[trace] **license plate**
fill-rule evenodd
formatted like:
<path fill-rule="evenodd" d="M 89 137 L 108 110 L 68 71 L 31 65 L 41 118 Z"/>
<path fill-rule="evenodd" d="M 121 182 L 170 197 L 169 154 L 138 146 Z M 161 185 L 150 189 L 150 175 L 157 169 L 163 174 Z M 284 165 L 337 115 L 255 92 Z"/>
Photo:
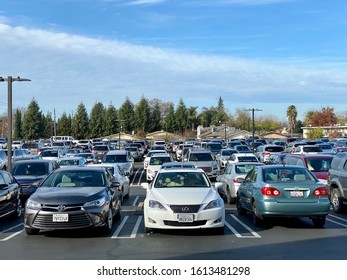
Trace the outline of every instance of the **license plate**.
<path fill-rule="evenodd" d="M 303 196 L 303 191 L 290 191 L 290 197 L 303 197 L 304 195 Z"/>
<path fill-rule="evenodd" d="M 53 222 L 68 222 L 68 214 L 53 214 Z"/>
<path fill-rule="evenodd" d="M 187 222 L 193 222 L 193 214 L 178 214 L 178 222 L 186 223 Z"/>

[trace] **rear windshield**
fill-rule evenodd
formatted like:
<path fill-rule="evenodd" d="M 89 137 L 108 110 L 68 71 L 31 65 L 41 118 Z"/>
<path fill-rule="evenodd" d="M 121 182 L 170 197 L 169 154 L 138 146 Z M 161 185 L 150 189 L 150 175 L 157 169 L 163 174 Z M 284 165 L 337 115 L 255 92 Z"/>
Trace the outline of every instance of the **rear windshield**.
<path fill-rule="evenodd" d="M 211 154 L 207 153 L 193 153 L 195 154 L 191 154 L 189 158 L 189 161 L 213 161 L 213 158 Z"/>
<path fill-rule="evenodd" d="M 322 152 L 322 149 L 319 147 L 303 147 L 303 151 L 306 152 Z"/>
<path fill-rule="evenodd" d="M 315 172 L 328 172 L 331 166 L 332 158 L 307 158 L 306 161 L 307 167 L 310 171 Z"/>
<path fill-rule="evenodd" d="M 241 162 L 258 162 L 257 158 L 255 157 L 241 156 L 242 157 L 238 157 L 238 160 Z"/>
<path fill-rule="evenodd" d="M 272 147 L 267 147 L 266 146 L 265 151 L 272 152 L 280 152 L 284 151 L 284 148 L 280 146 L 274 146 Z"/>

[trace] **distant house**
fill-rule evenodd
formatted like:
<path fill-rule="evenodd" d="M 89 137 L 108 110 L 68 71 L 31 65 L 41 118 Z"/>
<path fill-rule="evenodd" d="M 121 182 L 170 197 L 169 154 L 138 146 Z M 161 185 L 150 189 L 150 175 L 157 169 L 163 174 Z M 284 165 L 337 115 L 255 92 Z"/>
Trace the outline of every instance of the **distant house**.
<path fill-rule="evenodd" d="M 309 131 L 314 129 L 321 128 L 323 129 L 324 137 L 331 137 L 329 136 L 333 134 L 337 135 L 338 134 L 342 136 L 346 136 L 347 134 L 347 125 L 341 125 L 337 124 L 337 125 L 330 126 L 326 126 L 316 127 L 318 126 L 301 127 L 301 128 L 303 131 L 303 138 L 306 139 Z"/>

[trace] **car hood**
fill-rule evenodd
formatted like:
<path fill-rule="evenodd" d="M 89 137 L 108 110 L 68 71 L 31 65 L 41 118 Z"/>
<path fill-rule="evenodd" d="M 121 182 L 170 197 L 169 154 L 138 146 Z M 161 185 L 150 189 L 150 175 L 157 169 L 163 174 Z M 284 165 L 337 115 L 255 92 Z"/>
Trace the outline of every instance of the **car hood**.
<path fill-rule="evenodd" d="M 88 201 L 95 199 L 99 196 L 97 195 L 105 190 L 103 187 L 40 187 L 31 197 L 34 201 L 43 204 L 83 204 Z"/>
<path fill-rule="evenodd" d="M 171 188 L 157 188 L 150 190 L 149 198 L 151 196 L 153 197 L 149 199 L 153 199 L 167 205 L 194 204 L 204 204 L 209 202 L 212 200 L 219 198 L 219 196 L 214 188 L 201 188 L 193 187 L 191 188 L 187 187 L 177 188 L 173 187 Z"/>
<path fill-rule="evenodd" d="M 15 176 L 15 178 L 18 182 L 20 184 L 27 184 L 42 180 L 43 179 L 48 175 L 38 176 L 32 176 L 24 175 L 22 176 Z"/>

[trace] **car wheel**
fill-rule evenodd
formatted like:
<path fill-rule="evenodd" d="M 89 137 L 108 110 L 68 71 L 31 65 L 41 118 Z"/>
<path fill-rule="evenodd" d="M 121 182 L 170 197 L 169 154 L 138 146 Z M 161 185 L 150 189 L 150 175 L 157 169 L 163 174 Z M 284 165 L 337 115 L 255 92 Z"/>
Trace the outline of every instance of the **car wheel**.
<path fill-rule="evenodd" d="M 112 211 L 113 210 L 109 209 L 107 215 L 105 227 L 104 229 L 106 233 L 110 233 L 112 231 L 113 223 L 113 216 Z"/>
<path fill-rule="evenodd" d="M 33 235 L 38 234 L 40 230 L 38 229 L 31 228 L 25 227 L 25 231 L 27 235 Z"/>
<path fill-rule="evenodd" d="M 336 188 L 334 188 L 331 193 L 331 195 L 330 199 L 332 207 L 334 211 L 334 212 L 339 213 L 343 212 L 343 206 L 342 197 L 341 197 L 338 189 Z"/>
<path fill-rule="evenodd" d="M 237 211 L 239 215 L 245 215 L 247 214 L 247 210 L 241 206 L 240 198 L 238 197 L 237 196 L 236 203 Z"/>
<path fill-rule="evenodd" d="M 257 208 L 255 200 L 252 205 L 252 217 L 253 225 L 259 227 L 257 226 L 262 226 L 263 222 L 263 220 L 262 219 L 258 217 L 258 213 Z"/>
<path fill-rule="evenodd" d="M 14 212 L 12 217 L 15 219 L 19 219 L 21 216 L 23 211 L 22 204 L 22 200 L 19 198 L 17 202 L 17 204 L 15 212 Z"/>
<path fill-rule="evenodd" d="M 314 217 L 316 218 L 312 218 L 313 225 L 318 228 L 320 228 L 324 227 L 326 221 L 326 217 Z"/>

